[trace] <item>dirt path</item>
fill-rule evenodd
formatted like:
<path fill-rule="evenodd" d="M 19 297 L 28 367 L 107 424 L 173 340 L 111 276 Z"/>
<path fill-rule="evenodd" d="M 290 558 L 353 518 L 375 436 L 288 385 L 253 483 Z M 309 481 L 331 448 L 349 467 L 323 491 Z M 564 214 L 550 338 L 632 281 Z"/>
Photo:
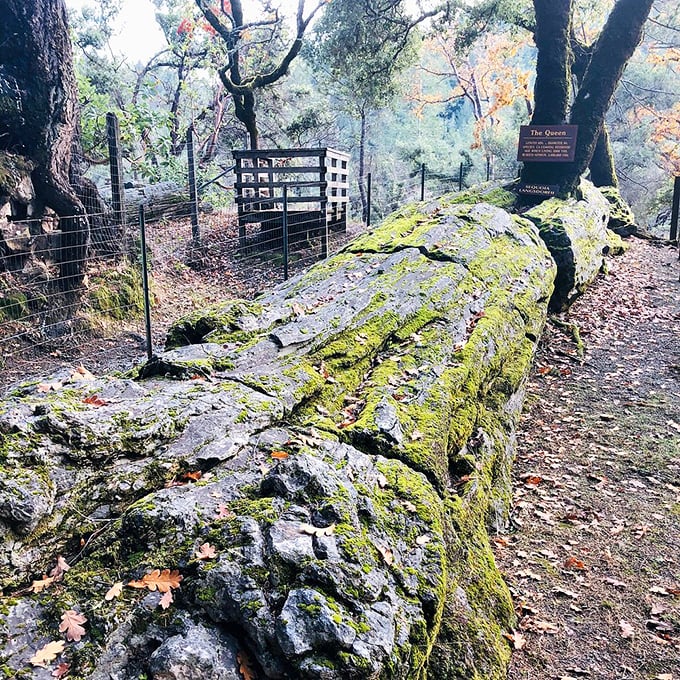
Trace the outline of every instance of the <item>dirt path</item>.
<path fill-rule="evenodd" d="M 567 679 L 571 678 L 680 680 L 680 288 L 677 250 L 635 240 L 627 255 L 609 261 L 610 271 L 573 306 L 565 320 L 577 324 L 586 347 L 585 362 L 578 361 L 576 344 L 570 334 L 550 323 L 544 336 L 529 387 L 527 406 L 518 440 L 512 534 L 496 538 L 496 555 L 522 617 L 513 641 L 515 647 L 509 680 Z"/>

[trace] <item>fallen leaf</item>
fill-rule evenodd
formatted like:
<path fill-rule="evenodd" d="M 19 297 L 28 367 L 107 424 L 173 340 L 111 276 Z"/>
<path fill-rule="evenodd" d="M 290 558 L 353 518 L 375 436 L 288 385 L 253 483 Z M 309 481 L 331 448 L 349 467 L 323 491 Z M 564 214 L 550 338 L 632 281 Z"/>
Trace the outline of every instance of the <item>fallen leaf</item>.
<path fill-rule="evenodd" d="M 163 594 L 158 603 L 161 608 L 165 610 L 169 608 L 170 605 L 174 600 L 172 593 L 169 589 L 168 591 Z"/>
<path fill-rule="evenodd" d="M 425 534 L 425 535 L 418 536 L 416 539 L 416 544 L 420 546 L 423 546 L 430 542 L 431 538 L 430 536 Z"/>
<path fill-rule="evenodd" d="M 216 557 L 216 549 L 208 543 L 203 543 L 196 552 L 195 555 L 197 559 L 202 560 L 212 559 Z"/>
<path fill-rule="evenodd" d="M 626 583 L 613 578 L 605 578 L 605 582 L 609 584 L 618 589 L 624 589 L 628 586 L 627 585 Z"/>
<path fill-rule="evenodd" d="M 565 561 L 563 566 L 567 569 L 571 569 L 578 570 L 582 571 L 586 569 L 584 562 L 570 555 Z"/>
<path fill-rule="evenodd" d="M 519 650 L 523 649 L 526 645 L 526 639 L 522 633 L 518 631 L 511 633 L 505 633 L 504 637 L 510 641 L 514 650 Z"/>
<path fill-rule="evenodd" d="M 664 673 L 665 674 L 660 674 L 656 676 L 655 675 L 655 680 L 673 680 L 673 675 L 669 673 L 668 674 Z"/>
<path fill-rule="evenodd" d="M 86 632 L 82 625 L 88 620 L 85 616 L 71 609 L 63 613 L 61 617 L 61 623 L 59 627 L 59 631 L 66 634 L 66 640 L 78 642 L 86 633 Z"/>
<path fill-rule="evenodd" d="M 384 547 L 379 545 L 375 546 L 382 557 L 385 563 L 389 566 L 394 563 L 394 556 L 392 551 L 388 547 Z"/>
<path fill-rule="evenodd" d="M 579 596 L 578 593 L 560 587 L 556 587 L 551 590 L 555 595 L 568 597 L 574 599 L 578 599 Z"/>
<path fill-rule="evenodd" d="M 63 678 L 67 676 L 70 670 L 70 664 L 65 662 L 59 664 L 51 673 L 52 677 L 57 678 Z"/>
<path fill-rule="evenodd" d="M 36 652 L 34 656 L 29 659 L 29 663 L 35 666 L 47 668 L 48 664 L 64 651 L 65 643 L 63 640 L 49 642 Z"/>
<path fill-rule="evenodd" d="M 416 505 L 411 502 L 407 500 L 403 500 L 403 504 L 405 508 L 408 512 L 415 513 L 417 512 L 417 508 Z"/>
<path fill-rule="evenodd" d="M 28 591 L 38 594 L 47 588 L 54 583 L 55 579 L 54 577 L 46 577 L 41 580 L 34 580 Z"/>
<path fill-rule="evenodd" d="M 237 653 L 237 661 L 239 664 L 239 671 L 243 677 L 243 680 L 257 680 L 254 672 L 252 669 L 252 662 L 250 658 L 246 652 L 240 649 Z"/>
<path fill-rule="evenodd" d="M 305 316 L 306 313 L 304 308 L 301 304 L 297 302 L 293 302 L 291 305 L 292 309 L 293 312 L 296 317 L 301 317 Z"/>
<path fill-rule="evenodd" d="M 389 483 L 387 477 L 383 474 L 379 474 L 377 478 L 378 486 L 382 489 L 383 489 L 389 486 Z"/>
<path fill-rule="evenodd" d="M 620 620 L 619 624 L 621 631 L 621 637 L 628 639 L 634 637 L 635 631 L 632 625 L 624 620 Z"/>
<path fill-rule="evenodd" d="M 146 588 L 151 591 L 157 591 L 164 593 L 173 588 L 178 588 L 183 576 L 179 574 L 178 570 L 171 570 L 167 569 L 161 570 L 155 569 L 144 575 L 141 580 L 131 581 L 126 585 L 135 588 Z"/>
<path fill-rule="evenodd" d="M 284 451 L 276 450 L 271 452 L 271 457 L 277 460 L 283 460 L 288 458 L 290 454 Z"/>
<path fill-rule="evenodd" d="M 58 554 L 56 566 L 49 572 L 49 576 L 54 578 L 55 580 L 59 580 L 63 574 L 67 572 L 70 568 L 70 566 L 62 556 Z"/>
<path fill-rule="evenodd" d="M 300 533 L 302 533 L 318 537 L 329 536 L 333 534 L 335 529 L 335 522 L 327 527 L 319 528 L 307 523 L 301 523 L 299 529 Z"/>
<path fill-rule="evenodd" d="M 666 597 L 670 596 L 671 593 L 666 588 L 658 586 L 653 586 L 648 590 L 652 593 L 662 596 Z"/>
<path fill-rule="evenodd" d="M 123 588 L 123 582 L 117 582 L 108 590 L 104 597 L 106 601 L 110 601 L 115 598 L 119 597 L 122 592 Z"/>
<path fill-rule="evenodd" d="M 543 478 L 539 476 L 531 475 L 523 479 L 525 485 L 530 486 L 538 486 L 543 480 Z"/>
<path fill-rule="evenodd" d="M 98 407 L 104 406 L 109 403 L 95 394 L 93 394 L 83 399 L 83 403 L 84 403 Z"/>
<path fill-rule="evenodd" d="M 194 471 L 192 472 L 188 472 L 184 473 L 181 477 L 182 480 L 193 481 L 198 481 L 202 476 L 202 472 L 200 471 Z"/>
<path fill-rule="evenodd" d="M 64 385 L 60 382 L 56 381 L 51 383 L 39 383 L 37 387 L 37 391 L 43 393 L 47 393 L 51 391 L 58 391 Z"/>
<path fill-rule="evenodd" d="M 416 429 L 411 433 L 410 437 L 412 441 L 417 441 L 421 440 L 425 437 L 424 433 Z"/>
<path fill-rule="evenodd" d="M 216 519 L 230 519 L 236 516 L 229 508 L 229 507 L 223 504 L 219 504 L 216 510 Z"/>

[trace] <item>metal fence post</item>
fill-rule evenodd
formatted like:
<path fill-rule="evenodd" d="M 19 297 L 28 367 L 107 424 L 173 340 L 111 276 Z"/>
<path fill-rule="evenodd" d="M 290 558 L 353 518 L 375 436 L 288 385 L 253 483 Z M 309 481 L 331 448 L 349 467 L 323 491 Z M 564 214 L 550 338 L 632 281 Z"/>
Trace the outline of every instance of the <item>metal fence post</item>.
<path fill-rule="evenodd" d="M 148 361 L 151 361 L 153 357 L 152 332 L 151 325 L 151 310 L 149 288 L 148 269 L 146 243 L 146 235 L 144 205 L 139 205 L 139 221 L 141 248 L 141 253 L 142 275 L 144 300 L 145 328 L 147 355 Z"/>
<path fill-rule="evenodd" d="M 674 180 L 674 189 L 673 193 L 671 214 L 670 235 L 670 240 L 676 240 L 678 236 L 678 226 L 680 207 L 680 176 L 676 176 Z"/>
<path fill-rule="evenodd" d="M 106 114 L 107 137 L 109 157 L 109 162 L 111 185 L 112 209 L 115 223 L 119 225 L 124 236 L 126 217 L 125 211 L 124 190 L 122 159 L 120 147 L 120 133 L 118 119 L 114 113 L 110 112 Z M 120 243 L 125 243 L 125 239 L 123 238 Z"/>
<path fill-rule="evenodd" d="M 283 205 L 282 220 L 283 242 L 283 271 L 284 281 L 288 281 L 289 255 L 289 242 L 288 219 L 288 186 L 284 184 L 283 191 Z"/>
<path fill-rule="evenodd" d="M 486 177 L 486 182 L 490 181 L 491 177 L 491 157 L 487 155 L 486 162 L 487 160 L 486 166 L 487 164 Z"/>
<path fill-rule="evenodd" d="M 197 248 L 200 247 L 200 230 L 198 218 L 198 195 L 196 179 L 196 173 L 194 149 L 194 131 L 193 126 L 190 126 L 187 131 L 188 178 L 190 201 L 190 207 L 192 231 L 192 245 Z"/>
<path fill-rule="evenodd" d="M 420 200 L 424 202 L 425 192 L 425 167 L 426 169 L 425 163 L 421 163 L 421 176 L 420 181 L 421 179 L 420 194 Z"/>
<path fill-rule="evenodd" d="M 366 225 L 367 227 L 371 225 L 371 220 L 372 198 L 372 173 L 369 172 L 367 176 L 367 212 Z"/>
<path fill-rule="evenodd" d="M 458 188 L 459 192 L 462 191 L 463 185 L 463 171 L 464 165 L 462 161 L 460 164 L 459 173 L 459 177 Z"/>

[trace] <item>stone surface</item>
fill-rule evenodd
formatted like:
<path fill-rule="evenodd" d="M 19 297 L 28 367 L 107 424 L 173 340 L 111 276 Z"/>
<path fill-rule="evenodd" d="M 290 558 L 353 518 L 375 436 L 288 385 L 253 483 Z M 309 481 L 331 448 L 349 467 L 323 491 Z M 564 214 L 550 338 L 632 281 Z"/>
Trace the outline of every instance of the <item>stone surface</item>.
<path fill-rule="evenodd" d="M 525 378 L 544 322 L 556 270 L 534 224 L 488 204 L 458 205 L 446 198 L 404 209 L 336 255 L 253 302 L 231 301 L 178 321 L 169 334 L 168 351 L 133 375 L 82 381 L 66 373 L 50 379 L 58 387 L 46 393 L 33 383 L 18 387 L 0 403 L 0 459 L 6 500 L 20 488 L 36 490 L 39 499 L 23 507 L 10 501 L 0 517 L 0 587 L 16 606 L 42 606 L 40 628 L 57 640 L 60 614 L 73 607 L 87 615 L 86 637 L 68 645 L 58 660 L 71 663 L 74 677 L 182 679 L 195 666 L 206 679 L 234 677 L 246 655 L 258 677 L 295 679 L 430 678 L 501 678 L 508 650 L 501 633 L 513 624 L 512 602 L 490 555 L 488 527 L 502 527 L 507 517 L 514 428 L 521 408 Z M 124 585 L 120 598 L 103 599 L 110 585 L 138 580 L 154 569 L 177 569 L 184 578 L 168 610 L 159 606 L 161 594 Z M 0 660 L 39 678 L 13 646 L 6 611 L 0 606 Z M 25 586 L 54 568 L 58 554 L 72 565 L 46 591 L 29 593 Z M 196 551 L 207 542 L 216 554 L 203 560 Z"/>

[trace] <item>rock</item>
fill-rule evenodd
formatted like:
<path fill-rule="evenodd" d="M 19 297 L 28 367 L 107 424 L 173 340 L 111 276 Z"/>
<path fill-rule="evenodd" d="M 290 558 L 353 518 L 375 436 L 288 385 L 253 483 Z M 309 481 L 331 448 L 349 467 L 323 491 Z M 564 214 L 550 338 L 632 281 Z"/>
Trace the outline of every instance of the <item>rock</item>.
<path fill-rule="evenodd" d="M 557 265 L 558 271 L 550 306 L 553 311 L 563 311 L 593 281 L 602 268 L 604 261 L 604 255 L 609 249 L 607 231 L 610 215 L 610 205 L 601 192 L 588 182 L 583 180 L 581 187 L 582 197 L 564 201 L 556 198 L 545 201 L 526 212 L 524 216 L 535 223 L 540 233 Z"/>
<path fill-rule="evenodd" d="M 610 215 L 608 225 L 609 229 L 619 236 L 626 237 L 637 233 L 638 228 L 634 214 L 630 207 L 622 197 L 618 188 L 609 186 L 611 187 L 597 187 L 610 204 Z"/>

